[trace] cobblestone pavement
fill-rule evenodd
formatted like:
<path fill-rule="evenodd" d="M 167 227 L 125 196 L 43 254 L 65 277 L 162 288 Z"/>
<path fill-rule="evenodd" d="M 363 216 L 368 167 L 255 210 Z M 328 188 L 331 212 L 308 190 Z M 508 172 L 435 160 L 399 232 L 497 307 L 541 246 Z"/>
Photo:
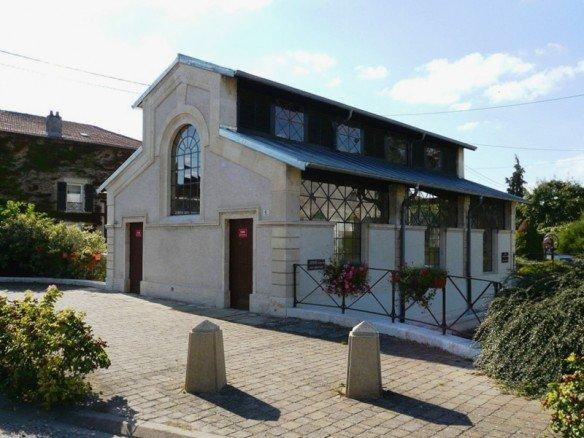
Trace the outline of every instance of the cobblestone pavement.
<path fill-rule="evenodd" d="M 431 348 L 383 336 L 381 365 L 385 396 L 377 401 L 365 402 L 348 399 L 339 395 L 338 390 L 345 376 L 347 357 L 347 329 L 315 322 L 260 316 L 230 309 L 204 309 L 169 301 L 148 300 L 134 295 L 64 288 L 65 294 L 60 304 L 84 310 L 96 333 L 107 341 L 112 364 L 109 369 L 96 372 L 90 379 L 100 398 L 88 404 L 87 408 L 179 427 L 235 437 L 264 436 L 300 437 L 353 436 L 365 437 L 384 436 L 443 437 L 458 436 L 547 436 L 547 413 L 542 411 L 539 402 L 503 394 L 492 381 L 475 370 L 469 362 Z M 183 391 L 188 332 L 205 317 L 220 325 L 224 334 L 228 387 L 216 395 L 191 395 Z M 12 297 L 20 296 L 27 285 L 0 285 L 0 290 Z M 39 293 L 43 288 L 32 286 Z"/>

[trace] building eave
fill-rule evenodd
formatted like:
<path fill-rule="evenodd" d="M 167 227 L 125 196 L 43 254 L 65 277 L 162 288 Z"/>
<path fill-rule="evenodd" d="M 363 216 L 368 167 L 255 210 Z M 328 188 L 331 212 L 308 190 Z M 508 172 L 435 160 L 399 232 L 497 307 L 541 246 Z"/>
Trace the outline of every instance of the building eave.
<path fill-rule="evenodd" d="M 233 77 L 235 76 L 235 71 L 231 69 L 224 67 L 205 61 L 185 55 L 179 53 L 173 61 L 152 83 L 140 96 L 133 104 L 131 108 L 140 108 L 144 100 L 175 67 L 180 64 L 194 67 L 213 72 L 226 76 Z"/>

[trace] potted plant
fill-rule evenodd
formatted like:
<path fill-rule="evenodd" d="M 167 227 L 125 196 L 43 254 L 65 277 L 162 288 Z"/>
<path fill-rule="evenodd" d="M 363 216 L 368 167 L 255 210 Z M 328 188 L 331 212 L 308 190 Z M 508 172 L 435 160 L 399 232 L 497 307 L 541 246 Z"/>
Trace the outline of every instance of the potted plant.
<path fill-rule="evenodd" d="M 406 302 L 412 300 L 417 301 L 423 308 L 428 308 L 429 304 L 436 295 L 436 290 L 445 287 L 447 274 L 445 270 L 437 268 L 423 267 L 407 267 L 407 266 L 397 271 L 393 271 L 391 278 L 392 283 L 397 284 Z"/>
<path fill-rule="evenodd" d="M 370 291 L 370 286 L 368 280 L 368 268 L 367 264 L 356 262 L 348 262 L 332 261 L 324 268 L 323 281 L 326 293 L 340 296 L 357 295 L 361 295 Z"/>

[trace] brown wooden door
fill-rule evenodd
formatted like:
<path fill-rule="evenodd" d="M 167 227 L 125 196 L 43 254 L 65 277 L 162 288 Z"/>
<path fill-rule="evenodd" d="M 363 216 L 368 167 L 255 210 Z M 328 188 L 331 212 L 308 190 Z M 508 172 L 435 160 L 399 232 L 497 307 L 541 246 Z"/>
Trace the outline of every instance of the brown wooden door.
<path fill-rule="evenodd" d="M 251 294 L 253 285 L 253 219 L 238 219 L 229 221 L 230 238 L 229 241 L 229 276 L 230 298 L 231 307 L 239 309 L 249 309 L 249 295 Z"/>
<path fill-rule="evenodd" d="M 142 279 L 143 269 L 143 223 L 130 223 L 130 241 L 129 268 L 130 292 L 135 293 L 140 293 L 140 283 Z"/>

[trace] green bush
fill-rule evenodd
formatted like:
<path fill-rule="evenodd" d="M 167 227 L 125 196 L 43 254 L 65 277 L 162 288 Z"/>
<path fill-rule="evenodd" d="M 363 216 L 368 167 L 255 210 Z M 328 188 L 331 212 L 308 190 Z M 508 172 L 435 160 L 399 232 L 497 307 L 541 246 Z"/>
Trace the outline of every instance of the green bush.
<path fill-rule="evenodd" d="M 549 382 L 556 381 L 560 378 L 564 358 L 574 351 L 578 354 L 584 353 L 584 325 L 582 319 L 584 312 L 584 264 L 578 261 L 573 265 L 546 262 L 532 264 L 519 270 L 513 287 L 504 288 L 491 304 L 486 318 L 477 331 L 476 338 L 482 343 L 482 351 L 475 364 L 488 375 L 498 380 L 504 385 L 518 393 L 531 396 L 543 395 Z"/>
<path fill-rule="evenodd" d="M 539 233 L 535 225 L 530 222 L 529 221 L 526 230 L 522 232 L 517 232 L 516 247 L 516 255 L 532 260 L 543 260 L 544 256 L 543 246 L 542 241 L 543 243 L 544 234 Z"/>
<path fill-rule="evenodd" d="M 75 226 L 56 221 L 48 217 L 43 213 L 36 212 L 33 205 L 9 201 L 5 204 L 0 206 L 0 246 L 3 250 L 0 254 L 0 275 L 16 276 L 29 275 L 63 278 L 75 278 L 97 280 L 103 281 L 105 277 L 105 257 L 101 256 L 106 249 L 105 241 L 102 235 L 96 232 L 81 230 Z"/>
<path fill-rule="evenodd" d="M 551 427 L 554 432 L 560 433 L 565 437 L 584 437 L 584 357 L 573 353 L 566 359 L 567 367 L 567 374 L 563 375 L 559 382 L 554 382 L 549 385 L 549 390 L 544 401 L 544 406 L 553 411 L 551 423 Z"/>
<path fill-rule="evenodd" d="M 570 254 L 584 254 L 584 214 L 579 219 L 562 227 L 558 231 L 559 246 L 558 248 L 559 252 Z"/>
<path fill-rule="evenodd" d="M 96 369 L 109 367 L 110 361 L 105 351 L 106 343 L 100 339 L 94 337 L 91 328 L 84 321 L 84 314 L 68 309 L 55 311 L 54 306 L 61 293 L 55 286 L 50 286 L 39 302 L 29 291 L 23 300 L 8 301 L 6 297 L 0 297 L 0 391 L 13 399 L 25 402 L 40 403 L 48 409 L 56 405 L 80 401 L 92 388 L 83 378 L 90 372 Z"/>

